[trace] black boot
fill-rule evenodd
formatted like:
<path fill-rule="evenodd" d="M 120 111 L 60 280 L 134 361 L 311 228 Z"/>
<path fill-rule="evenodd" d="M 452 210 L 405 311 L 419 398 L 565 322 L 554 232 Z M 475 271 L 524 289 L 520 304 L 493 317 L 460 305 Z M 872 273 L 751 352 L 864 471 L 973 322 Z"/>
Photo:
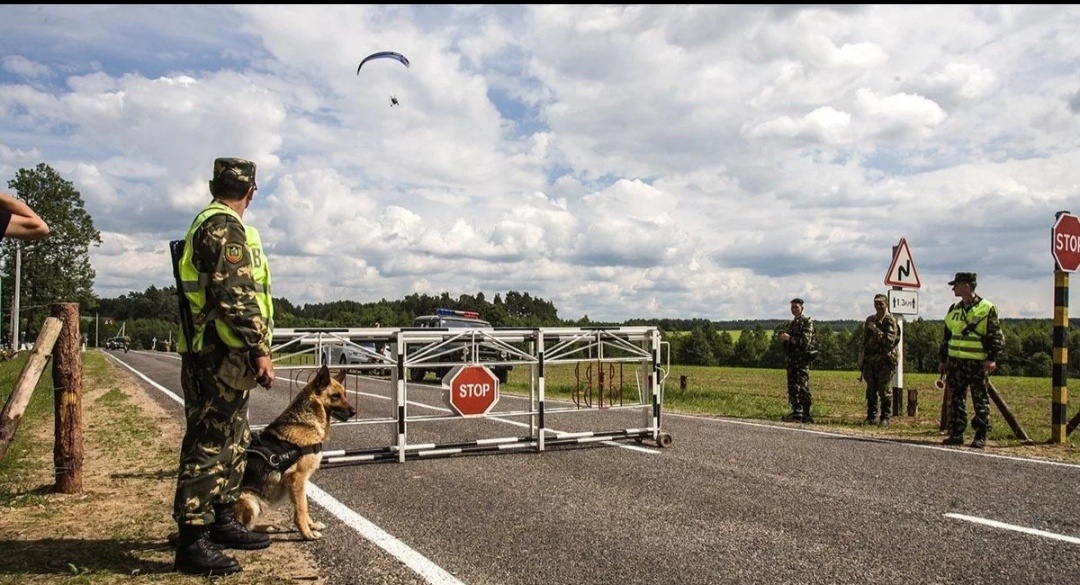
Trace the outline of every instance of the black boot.
<path fill-rule="evenodd" d="M 790 414 L 786 415 L 782 418 L 783 421 L 796 422 L 802 421 L 803 417 L 802 405 L 796 404 L 792 406 L 792 410 Z"/>
<path fill-rule="evenodd" d="M 231 574 L 241 571 L 241 566 L 237 560 L 222 553 L 221 548 L 209 539 L 209 526 L 199 526 L 181 525 L 179 531 L 179 539 L 174 562 L 174 570 L 182 573 L 209 576 L 219 576 Z"/>
<path fill-rule="evenodd" d="M 951 433 L 950 436 L 943 440 L 941 444 L 948 445 L 963 445 L 963 433 Z"/>
<path fill-rule="evenodd" d="M 253 532 L 235 518 L 232 509 L 232 504 L 214 504 L 215 521 L 210 530 L 210 539 L 215 543 L 223 548 L 227 548 L 247 550 L 254 550 L 267 548 L 270 544 L 270 539 L 268 535 L 263 533 Z"/>
<path fill-rule="evenodd" d="M 877 415 L 876 410 L 868 408 L 866 418 L 864 422 L 868 425 L 876 425 Z"/>
<path fill-rule="evenodd" d="M 986 431 L 981 429 L 976 431 L 971 446 L 973 448 L 981 449 L 985 447 L 986 441 Z"/>
<path fill-rule="evenodd" d="M 802 422 L 807 423 L 813 423 L 814 420 L 811 414 L 811 403 L 807 402 L 802 406 L 803 414 Z"/>

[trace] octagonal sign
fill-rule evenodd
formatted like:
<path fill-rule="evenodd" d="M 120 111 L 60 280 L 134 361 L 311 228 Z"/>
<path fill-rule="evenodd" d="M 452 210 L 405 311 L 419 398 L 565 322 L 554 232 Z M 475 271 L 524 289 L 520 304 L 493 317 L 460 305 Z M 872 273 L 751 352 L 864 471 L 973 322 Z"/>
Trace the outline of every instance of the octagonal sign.
<path fill-rule="evenodd" d="M 499 397 L 499 380 L 486 366 L 476 365 L 456 368 L 447 375 L 450 389 L 449 404 L 460 416 L 481 416 L 487 414 L 498 401 Z"/>
<path fill-rule="evenodd" d="M 1057 218 L 1052 231 L 1052 254 L 1061 271 L 1073 272 L 1080 268 L 1080 219 L 1071 214 L 1063 213 Z"/>

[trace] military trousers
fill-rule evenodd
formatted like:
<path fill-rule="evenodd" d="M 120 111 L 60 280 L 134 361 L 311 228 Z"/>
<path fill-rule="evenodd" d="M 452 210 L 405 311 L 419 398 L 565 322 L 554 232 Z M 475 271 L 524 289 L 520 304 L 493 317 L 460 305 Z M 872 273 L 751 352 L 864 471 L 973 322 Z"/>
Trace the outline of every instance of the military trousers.
<path fill-rule="evenodd" d="M 888 359 L 874 360 L 867 359 L 864 363 L 861 371 L 866 387 L 865 395 L 868 419 L 875 418 L 879 412 L 879 405 L 881 419 L 888 419 L 892 413 L 892 404 L 891 387 L 896 368 Z"/>
<path fill-rule="evenodd" d="M 182 357 L 181 384 L 184 392 L 186 428 L 181 447 L 179 469 L 173 508 L 173 517 L 179 525 L 211 525 L 215 520 L 213 504 L 229 504 L 237 499 L 246 464 L 246 451 L 251 439 L 247 414 L 250 389 L 238 389 L 224 383 L 220 374 L 227 350 Z"/>
<path fill-rule="evenodd" d="M 989 378 L 983 369 L 983 361 L 975 359 L 963 359 L 949 358 L 946 365 L 946 379 L 951 395 L 949 429 L 952 436 L 962 436 L 968 424 L 967 418 L 966 395 L 970 391 L 974 413 L 971 420 L 971 427 L 978 433 L 987 434 L 991 431 L 990 416 Z"/>
<path fill-rule="evenodd" d="M 789 404 L 793 407 L 802 407 L 810 405 L 812 401 L 812 397 L 809 385 L 809 377 L 810 367 L 809 363 L 793 360 L 789 360 L 787 366 L 787 388 Z"/>

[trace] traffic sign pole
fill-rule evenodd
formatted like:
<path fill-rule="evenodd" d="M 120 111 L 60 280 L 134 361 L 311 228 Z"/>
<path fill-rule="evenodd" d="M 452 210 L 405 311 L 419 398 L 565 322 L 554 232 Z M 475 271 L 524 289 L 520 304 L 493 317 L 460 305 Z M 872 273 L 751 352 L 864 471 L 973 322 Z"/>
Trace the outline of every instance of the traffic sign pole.
<path fill-rule="evenodd" d="M 1055 264 L 1055 268 L 1053 349 L 1051 427 L 1051 443 L 1065 444 L 1068 435 L 1076 425 L 1076 420 L 1067 423 L 1068 338 L 1069 271 L 1075 271 L 1080 261 L 1080 254 L 1074 254 L 1075 244 L 1080 238 L 1080 221 L 1067 211 L 1060 211 L 1055 214 L 1055 221 L 1052 231 L 1052 253 Z"/>

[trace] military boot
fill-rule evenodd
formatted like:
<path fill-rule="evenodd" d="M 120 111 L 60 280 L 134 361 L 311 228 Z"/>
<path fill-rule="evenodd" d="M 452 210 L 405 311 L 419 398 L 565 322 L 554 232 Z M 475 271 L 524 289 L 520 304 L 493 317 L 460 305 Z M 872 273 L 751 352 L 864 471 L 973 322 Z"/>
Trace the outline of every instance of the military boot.
<path fill-rule="evenodd" d="M 876 424 L 877 416 L 876 410 L 872 409 L 868 409 L 867 412 L 866 418 L 863 422 L 867 425 L 871 425 L 871 426 Z"/>
<path fill-rule="evenodd" d="M 963 445 L 963 434 L 953 433 L 942 441 L 943 445 Z"/>
<path fill-rule="evenodd" d="M 210 539 L 208 526 L 201 526 L 181 525 L 179 530 L 178 543 L 174 563 L 174 570 L 182 573 L 209 576 L 220 576 L 232 574 L 241 571 L 241 566 L 237 560 L 222 553 L 221 548 Z"/>
<path fill-rule="evenodd" d="M 985 447 L 986 441 L 986 431 L 981 429 L 976 431 L 974 438 L 970 446 L 973 448 L 981 449 Z"/>
<path fill-rule="evenodd" d="M 270 539 L 268 535 L 263 533 L 253 532 L 235 518 L 232 509 L 232 504 L 214 504 L 215 522 L 210 528 L 210 539 L 215 543 L 223 548 L 227 548 L 247 550 L 254 550 L 267 548 L 270 544 Z"/>
<path fill-rule="evenodd" d="M 814 420 L 811 414 L 811 404 L 812 403 L 808 402 L 803 405 L 803 415 L 802 422 L 807 423 L 813 423 Z"/>
<path fill-rule="evenodd" d="M 802 405 L 796 404 L 792 406 L 792 412 L 782 418 L 783 421 L 794 422 L 798 422 L 803 420 L 803 414 Z"/>

